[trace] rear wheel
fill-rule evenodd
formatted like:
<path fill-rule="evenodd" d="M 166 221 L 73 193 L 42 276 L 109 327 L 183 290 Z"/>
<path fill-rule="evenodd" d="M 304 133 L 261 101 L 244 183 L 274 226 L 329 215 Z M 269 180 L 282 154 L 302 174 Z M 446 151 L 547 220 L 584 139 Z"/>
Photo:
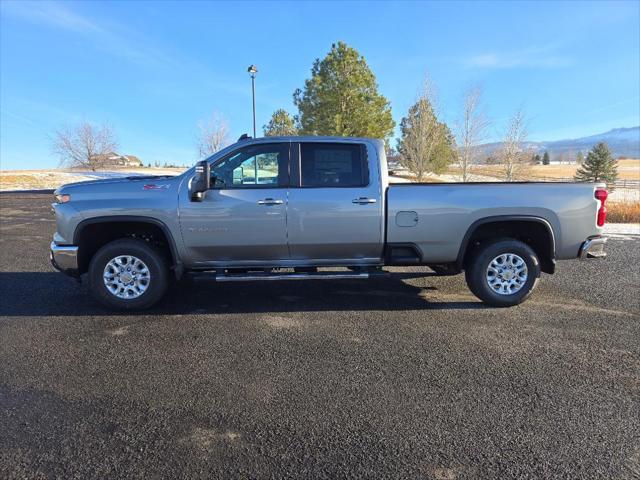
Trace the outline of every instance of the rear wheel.
<path fill-rule="evenodd" d="M 161 299 L 167 288 L 169 279 L 167 262 L 163 254 L 144 241 L 135 239 L 119 239 L 105 245 L 95 254 L 90 263 L 88 273 L 89 285 L 92 293 L 97 300 L 108 307 L 118 309 L 139 310 L 151 307 Z"/>
<path fill-rule="evenodd" d="M 531 293 L 539 280 L 540 272 L 540 262 L 535 252 L 525 243 L 512 239 L 503 239 L 495 241 L 484 246 L 474 253 L 474 257 L 465 272 L 466 281 L 473 294 L 487 304 L 498 307 L 507 307 L 516 305 L 524 301 Z"/>

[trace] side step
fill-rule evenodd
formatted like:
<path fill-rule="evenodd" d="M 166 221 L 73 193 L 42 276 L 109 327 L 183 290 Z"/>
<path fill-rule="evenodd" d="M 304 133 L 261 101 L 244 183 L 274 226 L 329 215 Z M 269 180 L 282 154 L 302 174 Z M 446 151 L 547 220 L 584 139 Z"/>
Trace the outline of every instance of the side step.
<path fill-rule="evenodd" d="M 198 280 L 213 280 L 217 282 L 265 281 L 305 280 L 330 280 L 353 279 L 366 279 L 388 275 L 388 272 L 381 271 L 379 272 L 329 272 L 311 272 L 307 273 L 291 272 L 276 273 L 272 272 L 267 273 L 253 272 L 237 274 L 231 274 L 201 273 L 194 276 Z"/>

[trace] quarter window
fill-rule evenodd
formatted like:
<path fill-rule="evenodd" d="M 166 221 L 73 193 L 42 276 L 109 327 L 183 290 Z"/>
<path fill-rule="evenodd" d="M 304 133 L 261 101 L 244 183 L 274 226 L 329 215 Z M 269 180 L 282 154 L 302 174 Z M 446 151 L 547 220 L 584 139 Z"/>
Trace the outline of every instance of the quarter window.
<path fill-rule="evenodd" d="M 301 143 L 301 187 L 353 187 L 366 186 L 368 182 L 368 171 L 366 163 L 366 151 L 363 145 L 335 143 Z"/>

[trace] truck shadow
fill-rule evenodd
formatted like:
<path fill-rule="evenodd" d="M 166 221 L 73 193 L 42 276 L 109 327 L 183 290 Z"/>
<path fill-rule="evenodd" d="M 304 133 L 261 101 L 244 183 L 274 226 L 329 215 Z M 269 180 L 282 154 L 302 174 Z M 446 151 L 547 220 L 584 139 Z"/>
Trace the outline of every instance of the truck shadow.
<path fill-rule="evenodd" d="M 302 312 L 329 311 L 385 311 L 467 309 L 480 309 L 487 308 L 468 293 L 461 279 L 436 277 L 426 287 L 424 281 L 410 282 L 418 277 L 430 276 L 425 273 L 395 273 L 388 278 L 370 280 L 349 280 L 327 281 L 322 280 L 283 282 L 243 282 L 222 284 L 206 281 L 184 280 L 171 286 L 168 295 L 156 306 L 142 313 L 148 315 Z M 86 283 L 80 283 L 57 272 L 0 272 L 0 316 L 80 316 L 131 315 L 131 312 L 115 312 L 102 307 L 91 296 Z"/>

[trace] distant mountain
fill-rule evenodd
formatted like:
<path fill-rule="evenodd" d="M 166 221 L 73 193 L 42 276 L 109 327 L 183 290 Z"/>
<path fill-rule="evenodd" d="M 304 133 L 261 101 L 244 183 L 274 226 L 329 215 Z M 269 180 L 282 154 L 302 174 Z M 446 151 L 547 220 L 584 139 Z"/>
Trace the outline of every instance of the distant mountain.
<path fill-rule="evenodd" d="M 628 128 L 616 128 L 604 133 L 579 138 L 553 141 L 531 142 L 527 142 L 527 147 L 534 153 L 542 153 L 547 150 L 552 160 L 564 157 L 574 157 L 580 150 L 584 154 L 599 142 L 606 142 L 611 150 L 614 157 L 640 158 L 640 126 Z M 493 155 L 502 145 L 501 141 L 482 145 L 482 149 L 485 157 Z"/>

